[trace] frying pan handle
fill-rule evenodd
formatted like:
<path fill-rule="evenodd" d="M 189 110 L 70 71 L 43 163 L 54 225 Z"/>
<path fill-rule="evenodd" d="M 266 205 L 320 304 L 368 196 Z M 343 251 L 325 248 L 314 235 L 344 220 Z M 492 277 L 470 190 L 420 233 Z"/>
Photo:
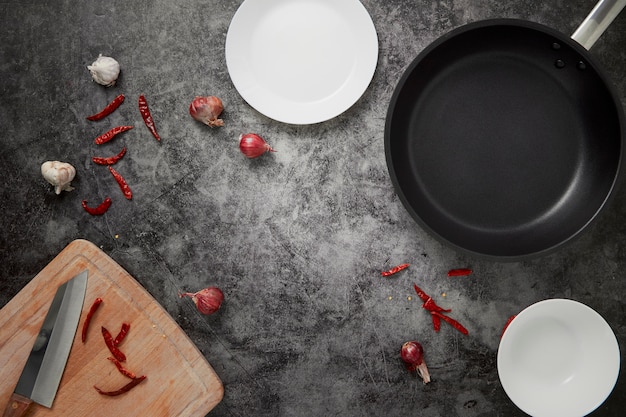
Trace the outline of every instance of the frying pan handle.
<path fill-rule="evenodd" d="M 589 14 L 576 30 L 571 37 L 585 48 L 589 50 L 626 5 L 626 0 L 600 0 Z"/>

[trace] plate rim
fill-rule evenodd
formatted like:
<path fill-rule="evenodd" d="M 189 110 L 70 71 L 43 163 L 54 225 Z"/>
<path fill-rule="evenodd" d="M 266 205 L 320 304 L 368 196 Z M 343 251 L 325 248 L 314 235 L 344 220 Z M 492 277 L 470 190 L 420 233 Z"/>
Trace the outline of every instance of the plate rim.
<path fill-rule="evenodd" d="M 301 125 L 315 124 L 329 120 L 340 115 L 356 104 L 370 86 L 378 65 L 380 48 L 378 34 L 370 13 L 360 0 L 327 0 L 313 2 L 321 7 L 331 5 L 334 10 L 339 10 L 339 4 L 350 8 L 354 13 L 344 13 L 343 17 L 361 30 L 367 32 L 369 39 L 358 38 L 358 61 L 359 73 L 355 77 L 354 70 L 336 90 L 326 98 L 321 100 L 313 100 L 303 103 L 285 99 L 283 104 L 272 103 L 274 97 L 260 99 L 249 92 L 245 86 L 246 80 L 237 75 L 233 76 L 233 71 L 237 74 L 241 66 L 234 57 L 236 49 L 241 47 L 233 38 L 238 36 L 237 31 L 251 31 L 247 14 L 250 9 L 263 0 L 244 0 L 232 17 L 226 36 L 225 45 L 225 54 L 227 67 L 230 78 L 235 88 L 243 99 L 258 112 L 274 120 L 288 124 Z M 304 104 L 301 112 L 281 115 L 288 106 L 301 106 Z M 292 5 L 294 0 L 272 0 L 271 6 Z M 341 96 L 341 91 L 346 89 L 346 85 L 354 86 L 354 92 Z M 320 110 L 328 107 L 328 103 L 339 103 L 326 112 Z M 253 21 L 260 21 L 259 16 L 255 14 Z M 251 76 L 255 70 L 247 70 Z M 267 90 L 271 91 L 271 86 L 264 86 Z"/>

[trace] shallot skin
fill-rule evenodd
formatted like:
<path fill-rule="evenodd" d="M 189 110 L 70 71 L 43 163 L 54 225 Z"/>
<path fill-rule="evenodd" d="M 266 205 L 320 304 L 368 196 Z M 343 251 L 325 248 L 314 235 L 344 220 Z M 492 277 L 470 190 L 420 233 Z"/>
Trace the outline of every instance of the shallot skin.
<path fill-rule="evenodd" d="M 254 133 L 248 133 L 240 136 L 239 139 L 239 144 L 240 150 L 246 157 L 251 159 L 256 158 L 262 155 L 267 152 L 276 152 L 268 143 L 260 136 Z"/>
<path fill-rule="evenodd" d="M 219 118 L 224 109 L 223 104 L 221 99 L 215 96 L 196 96 L 190 105 L 189 110 L 190 115 L 196 120 L 205 124 L 211 127 L 217 127 L 224 126 L 224 121 Z"/>
<path fill-rule="evenodd" d="M 209 315 L 215 313 L 220 307 L 224 298 L 223 292 L 217 287 L 209 287 L 194 293 L 185 292 L 183 293 L 179 293 L 179 298 L 190 297 L 198 309 L 202 314 Z"/>
<path fill-rule="evenodd" d="M 420 343 L 415 341 L 408 341 L 403 344 L 400 353 L 402 359 L 405 363 L 407 369 L 411 372 L 416 371 L 422 378 L 424 385 L 431 381 L 428 369 L 423 359 L 423 349 Z"/>

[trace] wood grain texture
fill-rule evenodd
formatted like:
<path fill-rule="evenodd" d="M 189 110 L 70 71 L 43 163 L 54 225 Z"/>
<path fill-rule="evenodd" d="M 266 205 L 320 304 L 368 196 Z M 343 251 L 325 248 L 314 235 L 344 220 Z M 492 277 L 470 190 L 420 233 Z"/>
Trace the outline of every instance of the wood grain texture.
<path fill-rule="evenodd" d="M 87 291 L 79 326 L 63 377 L 51 409 L 35 404 L 31 405 L 28 417 L 49 416 L 78 417 L 88 415 L 101 415 L 106 409 L 106 415 L 121 416 L 204 416 L 221 401 L 223 394 L 222 383 L 206 359 L 172 318 L 146 290 L 120 266 L 93 244 L 84 240 L 77 240 L 71 243 L 6 305 L 0 312 L 0 368 L 2 372 L 0 383 L 0 409 L 4 409 L 9 401 L 57 287 L 85 269 L 89 270 Z M 118 372 L 114 364 L 107 359 L 110 355 L 100 332 L 101 326 L 107 327 L 115 337 L 123 322 L 129 322 L 132 326 L 120 348 L 127 356 L 126 367 L 139 375 L 146 375 L 147 379 L 128 393 L 115 397 L 106 397 L 95 392 L 94 385 L 106 391 L 116 390 L 130 381 Z M 105 300 L 92 319 L 86 342 L 81 343 L 81 329 L 87 313 L 97 296 Z"/>
<path fill-rule="evenodd" d="M 13 393 L 10 398 L 8 403 L 5 409 L 2 417 L 21 417 L 25 413 L 29 406 L 33 403 L 32 400 L 21 395 L 16 393 Z"/>

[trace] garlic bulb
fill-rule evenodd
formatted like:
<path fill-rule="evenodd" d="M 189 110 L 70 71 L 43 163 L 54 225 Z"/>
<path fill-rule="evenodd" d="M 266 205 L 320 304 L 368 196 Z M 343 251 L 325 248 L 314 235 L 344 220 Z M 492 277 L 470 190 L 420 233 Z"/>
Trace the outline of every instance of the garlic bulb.
<path fill-rule="evenodd" d="M 120 73 L 120 65 L 116 60 L 110 57 L 103 56 L 100 54 L 96 60 L 89 66 L 86 67 L 90 72 L 94 81 L 99 84 L 109 87 L 114 85 Z"/>
<path fill-rule="evenodd" d="M 62 191 L 71 191 L 74 189 L 70 184 L 75 177 L 76 171 L 72 165 L 68 163 L 57 161 L 45 161 L 41 167 L 41 172 L 44 178 L 48 182 L 55 187 L 55 192 L 58 196 Z"/>

